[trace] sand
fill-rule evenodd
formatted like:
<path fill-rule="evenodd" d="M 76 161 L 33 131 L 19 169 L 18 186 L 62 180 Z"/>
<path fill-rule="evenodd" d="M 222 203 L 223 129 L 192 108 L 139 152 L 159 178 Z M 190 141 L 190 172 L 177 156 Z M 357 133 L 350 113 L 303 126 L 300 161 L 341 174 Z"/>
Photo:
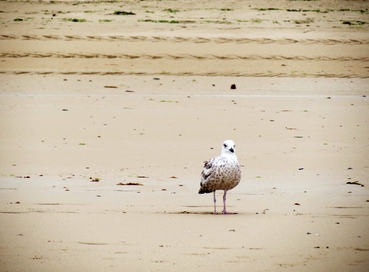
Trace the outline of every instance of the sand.
<path fill-rule="evenodd" d="M 0 235 L 0 271 L 223 271 L 227 269 L 234 271 L 368 271 L 369 267 L 369 103 L 369 63 L 368 3 L 356 1 L 216 1 L 212 1 L 18 2 L 0 1 Z M 212 194 L 197 195 L 203 161 L 220 154 L 222 141 L 234 139 L 242 172 L 242 182 L 227 194 L 228 211 L 235 215 L 213 215 Z M 134 14 L 114 15 L 115 10 Z M 220 212 L 222 191 L 217 195 Z"/>

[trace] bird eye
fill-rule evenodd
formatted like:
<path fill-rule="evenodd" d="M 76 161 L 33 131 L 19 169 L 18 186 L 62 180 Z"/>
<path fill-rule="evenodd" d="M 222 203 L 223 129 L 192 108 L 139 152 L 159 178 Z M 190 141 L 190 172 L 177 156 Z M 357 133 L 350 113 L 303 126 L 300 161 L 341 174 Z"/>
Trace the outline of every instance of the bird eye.
<path fill-rule="evenodd" d="M 227 145 L 225 144 L 222 145 L 225 147 L 227 147 Z"/>

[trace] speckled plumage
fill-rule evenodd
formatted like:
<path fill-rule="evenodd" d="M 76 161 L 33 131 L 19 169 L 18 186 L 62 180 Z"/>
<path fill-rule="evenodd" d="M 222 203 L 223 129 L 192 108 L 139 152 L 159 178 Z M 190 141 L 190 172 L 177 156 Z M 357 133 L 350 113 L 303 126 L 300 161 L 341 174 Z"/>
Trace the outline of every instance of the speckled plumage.
<path fill-rule="evenodd" d="M 223 144 L 222 151 L 221 155 L 204 162 L 204 166 L 203 170 L 201 174 L 201 178 L 199 194 L 208 193 L 214 192 L 214 213 L 216 213 L 216 209 L 215 202 L 216 202 L 215 195 L 215 190 L 224 190 L 224 194 L 223 198 L 224 202 L 224 208 L 223 213 L 227 213 L 225 205 L 226 196 L 226 192 L 231 189 L 235 187 L 239 184 L 241 177 L 241 172 L 239 164 L 237 158 L 235 154 L 235 143 L 231 140 L 226 140 Z"/>
<path fill-rule="evenodd" d="M 237 186 L 240 181 L 241 171 L 236 157 L 235 157 L 221 155 L 204 162 L 204 168 L 201 174 L 201 187 L 198 193 L 210 193 L 216 190 L 229 190 Z"/>

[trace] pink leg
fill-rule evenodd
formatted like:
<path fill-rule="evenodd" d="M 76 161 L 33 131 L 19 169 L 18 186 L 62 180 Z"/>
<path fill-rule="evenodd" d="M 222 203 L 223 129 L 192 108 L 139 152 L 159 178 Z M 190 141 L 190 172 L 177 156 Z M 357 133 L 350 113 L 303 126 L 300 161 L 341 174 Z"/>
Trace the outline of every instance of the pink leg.
<path fill-rule="evenodd" d="M 213 192 L 214 202 L 214 214 L 218 214 L 216 212 L 216 191 Z"/>
<path fill-rule="evenodd" d="M 228 213 L 226 210 L 226 196 L 227 190 L 224 190 L 223 201 L 224 209 L 223 210 L 223 214 L 235 214 L 233 213 Z"/>
<path fill-rule="evenodd" d="M 223 202 L 224 209 L 223 210 L 223 214 L 227 214 L 226 209 L 226 195 L 227 191 L 225 190 L 224 189 Z"/>

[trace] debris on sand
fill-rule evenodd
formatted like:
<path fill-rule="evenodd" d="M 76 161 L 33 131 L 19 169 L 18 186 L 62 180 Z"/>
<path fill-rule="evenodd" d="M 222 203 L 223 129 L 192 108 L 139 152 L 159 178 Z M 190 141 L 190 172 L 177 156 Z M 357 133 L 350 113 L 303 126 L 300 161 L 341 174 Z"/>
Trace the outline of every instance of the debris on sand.
<path fill-rule="evenodd" d="M 353 181 L 355 182 L 346 182 L 346 184 L 357 185 L 361 185 L 359 186 L 363 187 L 365 186 L 357 181 Z"/>
<path fill-rule="evenodd" d="M 121 182 L 116 185 L 131 186 L 143 186 L 143 184 L 134 182 L 124 183 Z"/>

